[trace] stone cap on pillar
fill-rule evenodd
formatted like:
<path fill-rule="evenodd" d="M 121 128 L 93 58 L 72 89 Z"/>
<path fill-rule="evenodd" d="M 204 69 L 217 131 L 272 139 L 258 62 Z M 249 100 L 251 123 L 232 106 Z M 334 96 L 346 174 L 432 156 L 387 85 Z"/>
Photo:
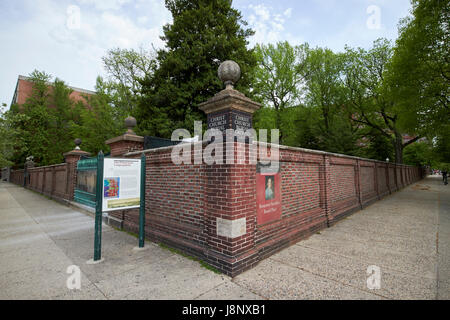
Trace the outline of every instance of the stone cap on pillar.
<path fill-rule="evenodd" d="M 255 102 L 247 97 L 242 93 L 238 91 L 231 88 L 226 88 L 218 93 L 213 97 L 207 101 L 203 103 L 199 104 L 199 109 L 203 111 L 208 115 L 208 114 L 230 109 L 244 112 L 252 114 L 260 108 L 262 104 Z"/>
<path fill-rule="evenodd" d="M 26 157 L 26 161 L 24 165 L 26 169 L 27 168 L 33 168 L 35 165 L 34 160 L 33 162 L 34 158 L 33 156 L 28 156 L 30 157 Z"/>
<path fill-rule="evenodd" d="M 130 116 L 125 119 L 125 126 L 127 127 L 127 131 L 123 135 L 109 139 L 104 143 L 110 146 L 111 150 L 111 156 L 120 156 L 126 153 L 131 151 L 142 150 L 144 145 L 144 137 L 136 135 L 133 129 L 136 125 L 136 119 Z"/>
<path fill-rule="evenodd" d="M 111 138 L 104 143 L 108 145 L 121 141 L 123 141 L 144 142 L 144 137 L 136 135 L 133 129 L 136 125 L 137 123 L 135 118 L 130 116 L 126 118 L 124 122 L 126 127 L 127 127 L 127 131 L 122 135 L 117 137 Z"/>
<path fill-rule="evenodd" d="M 225 89 L 221 91 L 204 103 L 199 104 L 198 108 L 206 113 L 208 124 L 208 129 L 216 129 L 224 132 L 229 129 L 245 131 L 252 128 L 252 114 L 262 106 L 258 103 L 253 101 L 240 92 L 234 89 L 234 84 L 239 80 L 241 73 L 239 65 L 235 61 L 227 60 L 220 65 L 218 71 L 218 75 L 220 79 L 225 85 Z"/>
<path fill-rule="evenodd" d="M 241 73 L 239 65 L 235 62 L 230 60 L 227 60 L 220 65 L 218 71 L 218 75 L 221 81 L 225 84 L 226 88 L 207 101 L 199 104 L 199 109 L 203 111 L 207 114 L 214 113 L 230 109 L 247 113 L 252 114 L 261 107 L 261 104 L 253 101 L 240 92 L 234 89 L 234 84 L 239 80 Z"/>
<path fill-rule="evenodd" d="M 74 140 L 74 142 L 76 146 L 73 150 L 63 154 L 63 155 L 66 159 L 66 163 L 68 159 L 69 158 L 73 158 L 78 159 L 82 157 L 80 156 L 90 156 L 90 153 L 85 151 L 82 151 L 79 147 L 82 141 L 82 140 L 78 138 Z"/>
<path fill-rule="evenodd" d="M 122 135 L 117 137 L 112 138 L 106 141 L 105 144 L 110 145 L 117 142 L 123 141 L 127 141 L 142 142 L 143 144 L 144 140 L 144 137 L 133 134 L 126 133 Z"/>

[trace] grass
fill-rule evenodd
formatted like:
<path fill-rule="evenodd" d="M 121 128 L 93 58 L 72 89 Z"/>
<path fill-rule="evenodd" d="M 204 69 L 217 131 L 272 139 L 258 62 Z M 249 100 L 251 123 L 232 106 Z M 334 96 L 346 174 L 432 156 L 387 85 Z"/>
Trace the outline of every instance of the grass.
<path fill-rule="evenodd" d="M 170 247 L 163 243 L 159 243 L 159 246 L 164 249 L 168 250 L 173 253 L 176 254 L 180 255 L 190 260 L 198 262 L 202 267 L 213 272 L 217 274 L 223 274 L 219 270 L 212 266 L 208 264 L 204 261 L 200 259 L 189 255 L 177 249 Z"/>
<path fill-rule="evenodd" d="M 118 231 L 123 232 L 138 239 L 139 239 L 139 235 L 133 232 L 122 229 L 119 228 L 111 225 L 108 226 Z"/>

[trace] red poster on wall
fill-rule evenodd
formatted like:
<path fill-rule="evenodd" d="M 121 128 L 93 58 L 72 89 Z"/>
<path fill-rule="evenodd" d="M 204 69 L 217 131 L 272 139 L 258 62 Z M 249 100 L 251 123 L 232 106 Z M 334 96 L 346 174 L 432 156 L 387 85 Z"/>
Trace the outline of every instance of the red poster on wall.
<path fill-rule="evenodd" d="M 281 218 L 281 179 L 279 169 L 274 170 L 270 168 L 266 168 L 258 164 L 257 169 L 256 181 L 257 199 L 257 223 L 260 225 L 277 220 Z"/>

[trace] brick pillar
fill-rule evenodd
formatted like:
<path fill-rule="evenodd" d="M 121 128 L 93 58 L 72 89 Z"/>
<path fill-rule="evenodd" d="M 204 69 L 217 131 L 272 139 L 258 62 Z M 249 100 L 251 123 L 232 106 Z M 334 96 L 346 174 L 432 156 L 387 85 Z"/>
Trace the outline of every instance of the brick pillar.
<path fill-rule="evenodd" d="M 105 144 L 109 145 L 111 150 L 111 157 L 120 157 L 124 155 L 129 152 L 140 151 L 144 149 L 144 137 L 138 136 L 134 133 L 133 129 L 136 125 L 136 121 L 133 117 L 129 117 L 125 119 L 125 125 L 128 129 L 126 133 L 120 136 L 107 140 Z"/>
<path fill-rule="evenodd" d="M 35 163 L 33 161 L 33 156 L 31 156 L 26 158 L 26 161 L 24 165 L 24 182 L 23 180 L 24 185 L 22 186 L 27 187 L 29 187 L 30 177 L 29 179 L 30 174 L 28 170 L 35 167 Z"/>
<path fill-rule="evenodd" d="M 389 172 L 389 163 L 387 163 L 386 166 L 386 180 L 387 188 L 390 195 L 392 192 L 390 187 Z"/>
<path fill-rule="evenodd" d="M 233 276 L 249 268 L 258 261 L 258 253 L 254 250 L 255 245 L 254 240 L 257 220 L 256 211 L 256 165 L 245 164 L 239 165 L 216 164 L 206 166 L 206 204 L 205 229 L 207 237 L 208 250 L 206 254 L 209 262 L 227 274 Z M 226 147 L 238 148 L 241 143 L 233 142 Z"/>
<path fill-rule="evenodd" d="M 71 151 L 64 154 L 63 155 L 67 164 L 66 195 L 69 201 L 74 201 L 74 192 L 76 184 L 77 176 L 77 162 L 81 159 L 82 155 L 87 157 L 91 154 L 88 152 L 82 151 L 79 146 L 81 143 L 81 139 L 75 139 L 76 148 Z M 44 175 L 45 178 L 45 172 Z"/>
<path fill-rule="evenodd" d="M 379 188 L 378 183 L 378 164 L 376 161 L 374 164 L 374 183 L 375 189 L 374 189 L 376 192 L 378 200 L 380 200 Z"/>
<path fill-rule="evenodd" d="M 358 199 L 360 206 L 361 209 L 363 209 L 362 195 L 361 186 L 361 172 L 360 161 L 356 159 L 355 174 L 356 190 Z"/>
<path fill-rule="evenodd" d="M 206 201 L 205 230 L 207 237 L 207 250 L 206 254 L 208 262 L 227 274 L 233 276 L 253 266 L 261 258 L 255 248 L 255 237 L 257 221 L 256 198 L 256 163 L 250 165 L 249 158 L 249 143 L 239 142 L 234 140 L 223 143 L 224 155 L 227 150 L 234 150 L 234 164 L 226 164 L 226 158 L 223 164 L 206 165 Z M 207 114 L 208 124 L 208 129 L 216 129 L 222 131 L 225 137 L 225 129 L 244 130 L 252 129 L 252 115 L 261 106 L 233 88 L 233 84 L 239 79 L 240 73 L 239 67 L 235 62 L 225 61 L 219 68 L 219 76 L 225 84 L 226 88 L 207 101 L 198 106 Z M 245 160 L 239 164 L 237 156 L 239 148 L 245 148 Z"/>
<path fill-rule="evenodd" d="M 392 165 L 394 166 L 394 176 L 395 186 L 396 190 L 399 190 L 398 177 L 397 171 L 398 165 L 396 164 Z"/>
<path fill-rule="evenodd" d="M 327 221 L 327 226 L 330 227 L 332 222 L 331 210 L 330 205 L 331 207 L 331 186 L 330 182 L 331 180 L 330 159 L 329 155 L 324 155 L 323 172 L 323 177 L 322 184 L 323 186 L 322 191 L 323 195 L 325 212 Z"/>

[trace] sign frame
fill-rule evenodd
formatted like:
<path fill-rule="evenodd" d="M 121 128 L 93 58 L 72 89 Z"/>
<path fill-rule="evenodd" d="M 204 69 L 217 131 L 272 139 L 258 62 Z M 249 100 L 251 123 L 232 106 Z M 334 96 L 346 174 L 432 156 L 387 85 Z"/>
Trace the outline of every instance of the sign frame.
<path fill-rule="evenodd" d="M 126 158 L 105 158 L 102 179 L 102 212 L 108 212 L 120 210 L 136 209 L 140 208 L 141 198 L 141 174 L 142 160 L 140 159 Z M 129 174 L 125 174 L 127 170 Z"/>

